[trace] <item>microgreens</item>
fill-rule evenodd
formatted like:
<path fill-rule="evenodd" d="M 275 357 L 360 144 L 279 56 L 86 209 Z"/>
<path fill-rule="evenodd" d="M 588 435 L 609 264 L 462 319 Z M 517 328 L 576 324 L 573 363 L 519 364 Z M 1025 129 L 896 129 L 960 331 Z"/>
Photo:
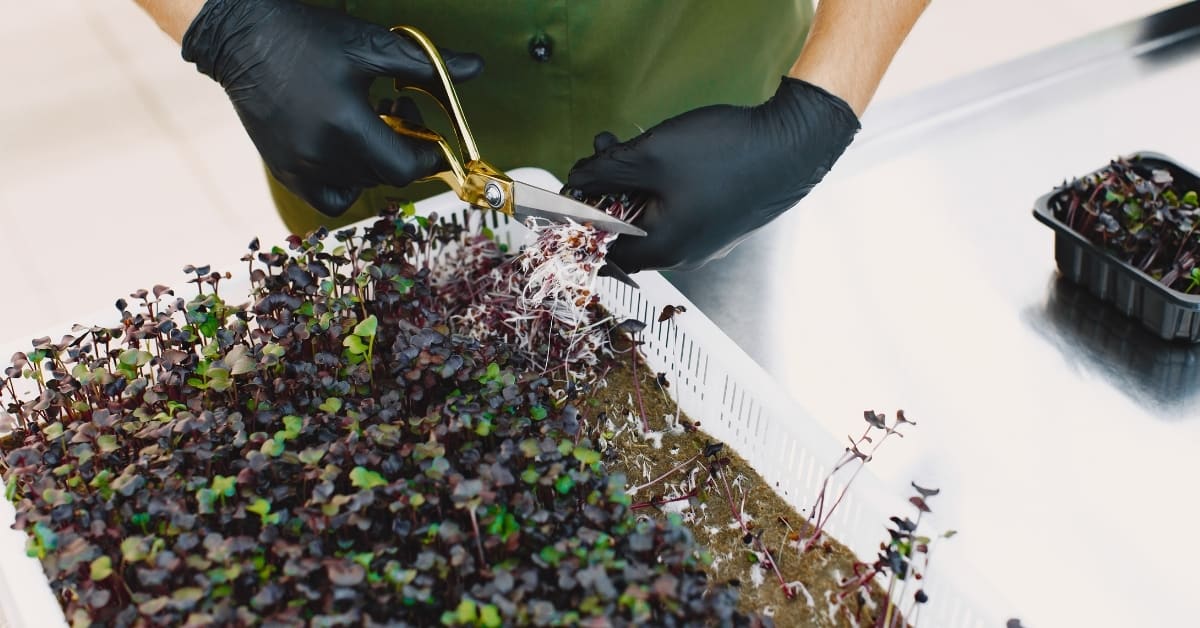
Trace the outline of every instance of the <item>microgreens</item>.
<path fill-rule="evenodd" d="M 69 619 L 100 624 L 405 623 L 421 625 L 575 624 L 597 617 L 628 624 L 686 624 L 713 619 L 745 626 L 734 587 L 706 579 L 701 550 L 678 521 L 639 521 L 621 476 L 608 473 L 599 446 L 579 430 L 577 411 L 564 390 L 587 390 L 611 348 L 591 285 L 610 237 L 577 225 L 539 227 L 536 243 L 514 258 L 480 230 L 415 217 L 398 207 L 363 231 L 317 232 L 266 250 L 256 239 L 243 259 L 254 294 L 245 306 L 225 301 L 229 276 L 202 265 L 184 268 L 197 294 L 186 299 L 163 285 L 118 301 L 119 325 L 77 328 L 58 343 L 44 337 L 13 359 L 3 382 L 3 473 L 18 519 Z"/>
<path fill-rule="evenodd" d="M 1050 198 L 1049 206 L 1055 217 L 1123 261 L 1150 275 L 1164 285 L 1183 292 L 1194 293 L 1200 288 L 1200 274 L 1197 270 L 1197 258 L 1200 254 L 1200 198 L 1197 194 L 1198 183 L 1190 175 L 1155 159 L 1116 159 L 1098 172 L 1066 183 Z"/>

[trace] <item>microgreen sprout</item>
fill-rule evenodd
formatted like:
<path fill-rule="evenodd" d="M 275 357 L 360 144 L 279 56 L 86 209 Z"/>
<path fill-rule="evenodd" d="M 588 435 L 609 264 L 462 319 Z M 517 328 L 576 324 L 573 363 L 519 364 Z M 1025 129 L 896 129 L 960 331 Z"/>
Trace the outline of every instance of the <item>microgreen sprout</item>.
<path fill-rule="evenodd" d="M 908 419 L 903 410 L 897 410 L 894 422 L 888 426 L 886 415 L 872 410 L 865 410 L 864 418 L 868 425 L 858 438 L 849 437 L 850 444 L 822 482 L 821 486 L 810 512 L 809 525 L 811 532 L 799 551 L 801 555 L 809 550 L 819 541 L 826 526 L 861 471 L 872 458 L 877 450 L 892 436 L 903 437 L 899 429 L 904 425 L 917 425 L 914 421 Z M 853 470 L 835 498 L 831 498 L 829 492 L 833 479 L 841 470 L 852 466 Z M 861 448 L 868 445 L 868 449 L 865 453 Z"/>

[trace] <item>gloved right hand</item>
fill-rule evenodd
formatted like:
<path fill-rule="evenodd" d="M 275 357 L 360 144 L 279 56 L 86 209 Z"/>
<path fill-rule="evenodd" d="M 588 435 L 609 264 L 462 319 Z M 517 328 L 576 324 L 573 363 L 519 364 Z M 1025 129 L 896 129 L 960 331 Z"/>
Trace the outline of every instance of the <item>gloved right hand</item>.
<path fill-rule="evenodd" d="M 431 63 L 415 43 L 384 28 L 329 10 L 308 6 L 295 0 L 208 0 L 183 36 L 183 58 L 224 86 L 245 128 L 273 175 L 286 187 L 325 215 L 336 216 L 345 212 L 365 188 L 383 184 L 403 186 L 444 168 L 442 155 L 433 143 L 396 134 L 377 117 L 368 101 L 368 88 L 377 76 L 393 77 L 406 85 L 432 86 L 436 80 Z M 480 56 L 441 51 L 455 82 L 475 77 L 484 67 Z"/>

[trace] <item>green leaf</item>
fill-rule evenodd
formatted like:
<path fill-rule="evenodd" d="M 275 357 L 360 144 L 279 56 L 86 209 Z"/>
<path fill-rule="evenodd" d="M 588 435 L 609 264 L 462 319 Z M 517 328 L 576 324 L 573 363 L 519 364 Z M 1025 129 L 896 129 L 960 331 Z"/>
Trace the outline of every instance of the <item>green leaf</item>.
<path fill-rule="evenodd" d="M 137 368 L 145 365 L 152 359 L 153 355 L 147 351 L 135 349 L 126 349 L 120 353 L 118 360 L 122 364 Z"/>
<path fill-rule="evenodd" d="M 300 432 L 303 426 L 303 418 L 295 415 L 287 415 L 283 417 L 283 422 L 287 431 L 294 435 L 299 435 Z"/>
<path fill-rule="evenodd" d="M 273 438 L 264 442 L 261 448 L 262 453 L 272 457 L 278 457 L 284 452 L 285 448 L 284 443 Z"/>
<path fill-rule="evenodd" d="M 369 490 L 378 487 L 387 486 L 388 482 L 382 475 L 374 471 L 369 470 L 361 466 L 357 466 L 350 472 L 351 484 L 357 488 Z"/>
<path fill-rule="evenodd" d="M 469 599 L 462 599 L 459 604 L 455 612 L 455 621 L 460 625 L 474 626 L 478 618 L 477 609 L 475 602 Z"/>
<path fill-rule="evenodd" d="M 256 497 L 250 504 L 245 507 L 246 511 L 254 513 L 264 518 L 271 512 L 271 505 L 269 501 L 261 497 Z"/>
<path fill-rule="evenodd" d="M 546 418 L 548 413 L 547 409 L 540 405 L 538 406 L 531 406 L 530 411 L 531 418 L 535 421 L 540 421 Z"/>
<path fill-rule="evenodd" d="M 112 472 L 108 469 L 103 469 L 95 475 L 93 479 L 89 482 L 89 486 L 93 488 L 100 488 L 109 486 L 110 483 L 113 476 Z"/>
<path fill-rule="evenodd" d="M 538 482 L 540 475 L 536 469 L 531 466 L 522 472 L 521 479 L 528 484 L 534 484 Z"/>
<path fill-rule="evenodd" d="M 544 546 L 539 554 L 543 561 L 551 565 L 556 567 L 563 556 L 562 552 L 558 550 L 553 546 Z"/>
<path fill-rule="evenodd" d="M 1112 202 L 1122 203 L 1126 200 L 1124 196 L 1111 190 L 1106 190 L 1105 201 Z"/>
<path fill-rule="evenodd" d="M 325 400 L 319 407 L 319 409 L 330 414 L 337 414 L 343 406 L 341 398 L 331 397 Z"/>
<path fill-rule="evenodd" d="M 298 454 L 301 462 L 307 465 L 317 465 L 319 462 L 326 452 L 326 447 L 324 446 L 307 448 Z"/>
<path fill-rule="evenodd" d="M 346 336 L 346 339 L 342 340 L 342 346 L 347 348 L 345 350 L 355 355 L 360 355 L 367 352 L 367 346 L 363 343 L 359 336 Z"/>
<path fill-rule="evenodd" d="M 479 623 L 486 628 L 499 628 L 502 624 L 501 617 L 497 606 L 490 604 L 486 604 L 480 607 L 480 614 Z"/>
<path fill-rule="evenodd" d="M 1196 191 L 1187 191 L 1182 199 L 1182 203 L 1189 206 L 1194 207 L 1200 206 L 1200 197 L 1199 199 Z"/>
<path fill-rule="evenodd" d="M 493 362 L 488 365 L 485 375 L 481 379 L 481 384 L 499 379 L 501 372 L 501 370 L 498 364 Z"/>
<path fill-rule="evenodd" d="M 233 363 L 230 370 L 231 375 L 235 376 L 255 371 L 257 368 L 257 363 L 251 356 L 242 356 Z"/>
<path fill-rule="evenodd" d="M 573 452 L 574 457 L 581 462 L 587 465 L 591 465 L 600 462 L 601 456 L 599 452 L 586 448 L 576 447 Z"/>
<path fill-rule="evenodd" d="M 387 579 L 393 583 L 403 585 L 408 584 L 414 580 L 418 574 L 416 570 L 404 568 L 398 561 L 391 560 L 387 564 L 384 570 L 384 574 Z"/>
<path fill-rule="evenodd" d="M 555 482 L 555 488 L 559 493 L 564 495 L 570 492 L 570 491 L 574 486 L 574 481 L 569 474 L 565 473 L 559 476 Z"/>
<path fill-rule="evenodd" d="M 109 577 L 112 573 L 112 562 L 109 556 L 105 555 L 97 558 L 90 563 L 90 576 L 93 581 L 101 581 Z"/>
<path fill-rule="evenodd" d="M 370 315 L 364 320 L 356 325 L 353 331 L 353 335 L 364 338 L 371 338 L 375 336 L 377 329 L 378 321 L 376 315 Z"/>
<path fill-rule="evenodd" d="M 216 494 L 231 497 L 234 495 L 236 487 L 236 477 L 232 476 L 214 475 L 212 482 L 212 489 Z"/>
<path fill-rule="evenodd" d="M 68 491 L 57 489 L 46 489 L 42 494 L 42 498 L 49 506 L 57 506 L 70 504 L 74 502 L 74 494 Z"/>
<path fill-rule="evenodd" d="M 507 541 L 509 536 L 515 532 L 519 531 L 519 527 L 514 516 L 503 506 L 492 507 L 496 512 L 495 516 L 491 522 L 487 525 L 487 530 L 489 534 L 501 536 L 503 541 Z"/>
<path fill-rule="evenodd" d="M 401 294 L 407 294 L 415 284 L 415 281 L 409 278 L 401 276 L 391 277 L 391 283 L 396 291 Z"/>
<path fill-rule="evenodd" d="M 204 595 L 204 590 L 198 587 L 184 587 L 176 590 L 172 595 L 172 600 L 179 602 L 190 602 L 195 603 L 202 599 Z"/>
<path fill-rule="evenodd" d="M 119 447 L 116 436 L 109 434 L 101 435 L 97 438 L 96 442 L 102 453 L 110 453 L 120 448 Z"/>
<path fill-rule="evenodd" d="M 145 537 L 134 535 L 123 540 L 120 546 L 123 558 L 125 562 L 130 563 L 138 562 L 146 558 L 149 554 L 149 543 Z"/>
<path fill-rule="evenodd" d="M 536 459 L 540 453 L 540 446 L 537 440 L 530 438 L 523 440 L 519 445 L 520 450 L 524 456 L 530 459 Z"/>
<path fill-rule="evenodd" d="M 64 428 L 61 422 L 55 422 L 45 426 L 42 430 L 43 437 L 47 440 L 51 441 L 56 440 L 62 436 L 64 432 Z"/>

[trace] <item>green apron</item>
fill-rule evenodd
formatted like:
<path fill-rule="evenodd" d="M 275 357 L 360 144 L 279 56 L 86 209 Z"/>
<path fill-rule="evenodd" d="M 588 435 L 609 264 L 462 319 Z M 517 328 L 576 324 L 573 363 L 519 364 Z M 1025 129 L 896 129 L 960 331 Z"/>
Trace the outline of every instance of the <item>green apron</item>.
<path fill-rule="evenodd" d="M 481 54 L 486 64 L 482 75 L 457 87 L 463 107 L 483 157 L 503 170 L 529 165 L 544 168 L 563 180 L 577 159 L 591 154 L 594 134 L 608 129 L 624 140 L 678 113 L 712 103 L 755 105 L 768 98 L 799 53 L 813 12 L 810 0 L 764 0 L 736 5 L 708 0 L 401 0 L 308 0 L 312 4 L 335 8 L 386 26 L 410 24 L 424 31 L 438 46 Z M 315 211 L 268 175 L 271 191 L 285 225 L 294 233 L 305 233 L 323 224 L 332 228 L 375 215 L 389 203 L 422 198 L 448 190 L 440 181 L 414 184 L 403 189 L 380 187 L 368 190 L 346 214 L 334 220 Z M 416 99 L 427 125 L 450 138 L 450 127 L 438 107 L 422 96 Z M 372 101 L 394 95 L 391 80 L 379 80 L 372 89 Z"/>

